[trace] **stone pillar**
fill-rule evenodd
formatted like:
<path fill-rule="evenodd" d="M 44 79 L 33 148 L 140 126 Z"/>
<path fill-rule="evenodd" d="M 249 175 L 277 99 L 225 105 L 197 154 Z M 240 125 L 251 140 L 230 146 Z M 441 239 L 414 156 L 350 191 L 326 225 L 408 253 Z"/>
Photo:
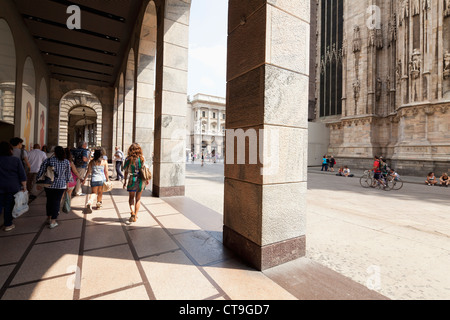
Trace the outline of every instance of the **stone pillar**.
<path fill-rule="evenodd" d="M 309 54 L 310 36 L 310 0 L 258 1 L 264 3 L 257 6 L 247 1 L 229 0 L 227 96 L 227 121 L 224 203 L 224 244 L 249 262 L 253 267 L 262 270 L 305 256 L 305 227 L 307 180 Z M 239 164 L 242 158 L 246 159 L 244 164 Z M 245 156 L 240 146 L 245 146 Z"/>
<path fill-rule="evenodd" d="M 140 38 L 137 69 L 136 102 L 136 136 L 135 140 L 139 142 L 148 164 L 150 164 L 154 149 L 153 145 L 154 111 L 155 73 L 155 66 L 157 27 L 156 8 L 153 2 L 150 2 L 147 7 L 143 21 Z"/>
<path fill-rule="evenodd" d="M 189 23 L 190 1 L 182 0 L 165 1 L 165 7 L 158 7 L 157 46 L 155 111 L 155 135 L 153 187 L 153 194 L 158 197 L 181 196 L 185 195 L 185 181 L 186 159 L 185 155 L 186 145 L 186 120 L 188 56 L 189 36 Z"/>

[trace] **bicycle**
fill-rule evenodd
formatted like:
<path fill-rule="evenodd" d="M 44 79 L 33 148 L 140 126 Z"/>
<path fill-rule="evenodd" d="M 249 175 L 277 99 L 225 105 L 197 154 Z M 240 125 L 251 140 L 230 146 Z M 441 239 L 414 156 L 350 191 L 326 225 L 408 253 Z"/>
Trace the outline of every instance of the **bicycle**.
<path fill-rule="evenodd" d="M 363 188 L 371 188 L 369 187 L 382 189 L 388 191 L 392 190 L 394 186 L 394 179 L 390 179 L 382 173 L 380 179 L 375 179 L 373 170 L 366 170 L 363 175 L 360 179 L 360 183 Z"/>
<path fill-rule="evenodd" d="M 372 186 L 374 176 L 373 175 L 373 171 L 369 170 L 365 170 L 363 175 L 360 179 L 360 183 L 363 188 L 368 188 Z"/>
<path fill-rule="evenodd" d="M 392 186 L 392 190 L 400 190 L 403 186 L 403 182 L 401 178 L 397 176 L 397 177 L 392 175 L 388 175 L 387 179 Z"/>

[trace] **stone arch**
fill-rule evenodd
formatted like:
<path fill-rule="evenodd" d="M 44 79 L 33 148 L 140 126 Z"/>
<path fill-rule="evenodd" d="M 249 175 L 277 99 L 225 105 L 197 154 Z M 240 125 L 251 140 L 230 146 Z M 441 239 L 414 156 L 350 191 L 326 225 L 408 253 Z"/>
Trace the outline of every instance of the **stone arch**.
<path fill-rule="evenodd" d="M 15 124 L 15 97 L 17 60 L 16 55 L 14 39 L 10 28 L 7 21 L 3 19 L 0 19 L 0 55 L 3 59 L 0 59 L 0 120 L 10 124 Z"/>
<path fill-rule="evenodd" d="M 40 144 L 42 149 L 42 146 L 47 144 L 48 120 L 48 107 L 49 103 L 48 94 L 48 90 L 46 80 L 42 77 L 39 92 L 39 100 L 38 98 L 39 104 L 37 110 L 38 111 L 37 116 L 37 137 L 36 142 Z"/>
<path fill-rule="evenodd" d="M 93 94 L 88 91 L 82 90 L 72 90 L 63 96 L 60 101 L 60 115 L 58 144 L 64 147 L 68 147 L 68 136 L 69 120 L 70 112 L 74 109 L 78 107 L 86 107 L 91 109 L 95 111 L 97 116 L 96 123 L 97 127 L 100 128 L 102 127 L 102 116 L 103 114 L 102 105 L 99 99 Z M 96 130 L 96 138 L 97 144 L 102 142 L 102 130 Z"/>
<path fill-rule="evenodd" d="M 31 57 L 27 57 L 24 64 L 23 74 L 22 89 L 22 98 L 20 126 L 20 135 L 23 139 L 26 150 L 30 150 L 34 142 L 34 130 L 36 111 L 36 75 L 34 63 Z"/>

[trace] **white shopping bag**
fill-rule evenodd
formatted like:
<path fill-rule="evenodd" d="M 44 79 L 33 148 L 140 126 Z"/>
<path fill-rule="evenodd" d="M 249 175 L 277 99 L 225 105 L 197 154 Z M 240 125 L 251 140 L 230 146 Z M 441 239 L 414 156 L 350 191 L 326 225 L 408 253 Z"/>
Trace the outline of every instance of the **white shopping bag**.
<path fill-rule="evenodd" d="M 20 191 L 14 195 L 15 199 L 15 205 L 12 212 L 13 218 L 17 218 L 29 211 L 28 201 L 29 199 L 28 191 L 24 192 Z"/>

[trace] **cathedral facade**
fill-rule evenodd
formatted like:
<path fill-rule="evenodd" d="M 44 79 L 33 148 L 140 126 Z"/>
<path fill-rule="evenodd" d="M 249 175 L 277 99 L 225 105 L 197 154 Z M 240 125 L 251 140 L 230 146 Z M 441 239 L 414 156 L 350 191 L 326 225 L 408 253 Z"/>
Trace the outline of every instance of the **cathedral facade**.
<path fill-rule="evenodd" d="M 314 85 L 315 108 L 314 121 L 325 123 L 330 129 L 330 141 L 329 152 L 342 162 L 361 168 L 370 168 L 374 155 L 383 155 L 398 170 L 406 174 L 432 171 L 445 172 L 450 171 L 450 0 L 366 0 L 362 1 L 340 0 L 316 0 L 312 11 L 315 16 L 315 45 Z"/>

